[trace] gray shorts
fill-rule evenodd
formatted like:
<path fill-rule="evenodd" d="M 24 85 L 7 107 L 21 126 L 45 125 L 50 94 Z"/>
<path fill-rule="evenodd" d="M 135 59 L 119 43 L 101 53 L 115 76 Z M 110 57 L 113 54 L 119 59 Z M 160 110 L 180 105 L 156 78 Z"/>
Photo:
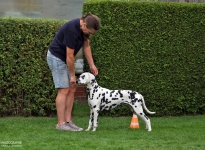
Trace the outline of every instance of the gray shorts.
<path fill-rule="evenodd" d="M 69 87 L 70 79 L 70 75 L 67 64 L 63 61 L 51 54 L 49 50 L 48 49 L 47 56 L 47 62 L 50 69 L 52 73 L 54 84 L 56 89 L 57 88 L 67 88 Z"/>

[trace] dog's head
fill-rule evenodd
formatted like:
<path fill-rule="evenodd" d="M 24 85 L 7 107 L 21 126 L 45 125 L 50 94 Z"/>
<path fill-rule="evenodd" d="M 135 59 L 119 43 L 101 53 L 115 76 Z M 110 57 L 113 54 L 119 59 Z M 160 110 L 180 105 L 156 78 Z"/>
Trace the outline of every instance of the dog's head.
<path fill-rule="evenodd" d="M 95 82 L 95 76 L 92 74 L 88 72 L 85 72 L 84 74 L 83 72 L 77 80 L 76 83 L 79 84 L 87 84 L 85 85 L 90 84 L 91 84 Z"/>

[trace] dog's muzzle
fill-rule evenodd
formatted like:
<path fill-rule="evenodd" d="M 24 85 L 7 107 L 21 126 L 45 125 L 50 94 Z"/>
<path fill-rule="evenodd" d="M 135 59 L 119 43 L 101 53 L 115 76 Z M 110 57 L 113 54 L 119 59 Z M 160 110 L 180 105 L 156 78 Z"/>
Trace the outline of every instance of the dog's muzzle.
<path fill-rule="evenodd" d="M 80 84 L 79 78 L 77 81 L 76 79 L 76 84 Z"/>

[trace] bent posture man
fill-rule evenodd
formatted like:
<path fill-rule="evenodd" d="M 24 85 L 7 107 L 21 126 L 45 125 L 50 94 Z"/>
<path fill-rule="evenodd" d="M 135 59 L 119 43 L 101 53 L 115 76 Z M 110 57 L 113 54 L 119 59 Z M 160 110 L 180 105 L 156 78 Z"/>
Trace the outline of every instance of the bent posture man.
<path fill-rule="evenodd" d="M 58 123 L 56 126 L 56 129 L 63 130 L 78 131 L 82 131 L 83 129 L 77 126 L 72 122 L 72 118 L 71 114 L 74 100 L 74 94 L 76 90 L 76 81 L 74 64 L 76 59 L 74 57 L 82 47 L 86 59 L 90 67 L 91 72 L 95 75 L 98 75 L 98 70 L 93 61 L 92 54 L 89 42 L 89 37 L 93 35 L 100 27 L 100 23 L 99 19 L 96 15 L 88 14 L 80 18 L 74 19 L 64 24 L 59 30 L 55 36 L 53 41 L 51 44 L 47 54 L 47 61 L 48 65 L 51 70 L 55 87 L 58 91 L 56 99 L 56 107 L 57 111 Z"/>

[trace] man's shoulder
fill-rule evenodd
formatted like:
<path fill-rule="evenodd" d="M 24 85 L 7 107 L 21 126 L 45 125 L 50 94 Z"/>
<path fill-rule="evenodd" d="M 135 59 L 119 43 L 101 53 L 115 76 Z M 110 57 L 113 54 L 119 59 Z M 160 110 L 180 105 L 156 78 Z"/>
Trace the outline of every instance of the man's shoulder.
<path fill-rule="evenodd" d="M 78 18 L 71 20 L 66 23 L 65 22 L 65 26 L 72 29 L 73 28 L 81 27 L 80 26 L 80 19 Z"/>
<path fill-rule="evenodd" d="M 60 30 L 62 31 L 60 32 L 66 32 L 69 33 L 67 32 L 73 33 L 71 32 L 78 34 L 79 33 L 80 25 L 80 19 L 78 18 L 71 20 L 65 23 Z"/>
<path fill-rule="evenodd" d="M 70 20 L 67 22 L 67 24 L 71 24 L 76 25 L 74 24 L 79 24 L 80 20 L 80 18 L 77 18 Z"/>

